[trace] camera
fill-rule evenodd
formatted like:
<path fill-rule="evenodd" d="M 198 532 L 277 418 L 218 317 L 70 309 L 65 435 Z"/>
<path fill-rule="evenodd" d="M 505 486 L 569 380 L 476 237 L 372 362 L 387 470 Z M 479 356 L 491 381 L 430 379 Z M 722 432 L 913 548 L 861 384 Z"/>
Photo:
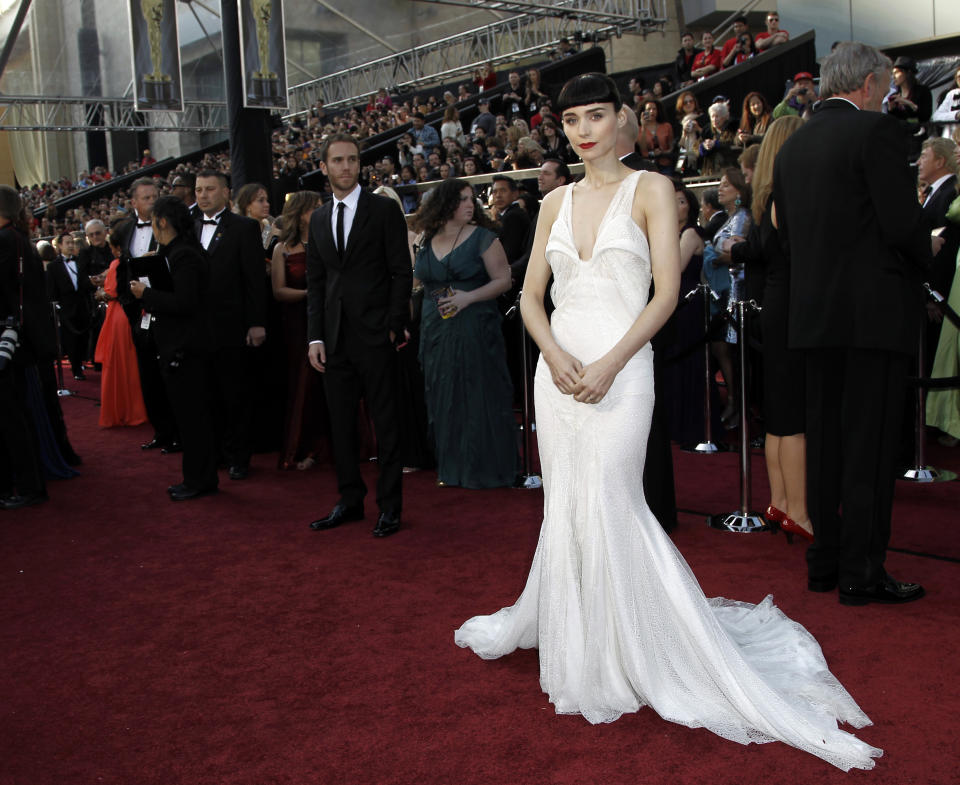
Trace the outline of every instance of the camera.
<path fill-rule="evenodd" d="M 14 317 L 8 317 L 3 323 L 3 328 L 0 334 L 0 372 L 6 369 L 10 363 L 19 344 L 19 332 L 17 323 Z"/>

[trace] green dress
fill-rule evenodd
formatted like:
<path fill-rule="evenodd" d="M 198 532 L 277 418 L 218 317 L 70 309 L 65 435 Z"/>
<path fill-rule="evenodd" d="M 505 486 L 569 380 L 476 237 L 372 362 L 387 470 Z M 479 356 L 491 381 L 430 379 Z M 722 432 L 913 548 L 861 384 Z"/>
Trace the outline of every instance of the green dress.
<path fill-rule="evenodd" d="M 935 389 L 928 392 L 926 403 L 926 424 L 935 427 L 955 438 L 960 438 L 960 389 Z M 931 378 L 942 378 L 960 375 L 960 332 L 954 324 L 944 318 L 932 371 Z M 948 303 L 954 311 L 960 312 L 960 266 L 958 266 L 950 288 Z M 960 224 L 960 197 L 956 198 L 947 212 L 947 219 Z M 956 262 L 960 265 L 960 253 Z"/>
<path fill-rule="evenodd" d="M 490 282 L 481 256 L 497 237 L 493 232 L 477 226 L 469 237 L 442 259 L 438 261 L 428 240 L 416 258 L 415 275 L 425 286 L 421 323 L 420 358 L 425 380 L 425 395 L 429 423 L 435 446 L 439 480 L 444 484 L 469 488 L 486 488 L 508 486 L 514 482 L 518 469 L 517 428 L 512 409 L 512 386 L 507 366 L 500 314 L 495 300 L 478 301 L 447 319 L 442 318 L 431 293 L 448 286 L 461 290 L 474 290 Z"/>

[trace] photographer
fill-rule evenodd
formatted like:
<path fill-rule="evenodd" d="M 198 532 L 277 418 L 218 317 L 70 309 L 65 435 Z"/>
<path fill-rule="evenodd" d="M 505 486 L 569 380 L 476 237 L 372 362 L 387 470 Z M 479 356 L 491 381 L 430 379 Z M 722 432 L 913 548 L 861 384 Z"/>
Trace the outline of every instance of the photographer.
<path fill-rule="evenodd" d="M 42 502 L 47 499 L 37 436 L 27 404 L 28 385 L 39 389 L 37 362 L 51 363 L 55 354 L 55 336 L 46 299 L 42 266 L 29 241 L 26 217 L 19 194 L 10 186 L 0 184 L 0 332 L 4 332 L 0 354 L 6 355 L 0 375 L 0 406 L 4 414 L 0 418 L 0 508 L 10 510 Z M 9 329 L 14 327 L 18 330 L 17 346 Z"/>
<path fill-rule="evenodd" d="M 812 113 L 813 106 L 818 99 L 812 75 L 808 72 L 799 72 L 794 77 L 794 83 L 781 102 L 775 106 L 772 115 L 775 120 L 786 115 L 796 115 L 807 120 Z"/>
<path fill-rule="evenodd" d="M 723 66 L 725 69 L 741 63 L 753 58 L 756 54 L 753 37 L 749 32 L 745 32 L 738 36 L 728 56 L 724 59 Z"/>
<path fill-rule="evenodd" d="M 403 133 L 397 141 L 398 157 L 399 166 L 416 165 L 413 158 L 418 154 L 423 155 L 423 147 L 419 144 L 415 143 L 412 135 L 408 133 Z"/>
<path fill-rule="evenodd" d="M 742 15 L 738 15 L 732 22 L 733 31 L 734 35 L 725 41 L 721 50 L 722 68 L 728 68 L 736 63 L 735 57 L 742 49 L 742 41 L 744 34 L 748 34 L 748 25 L 747 18 Z"/>
<path fill-rule="evenodd" d="M 674 165 L 673 160 L 674 141 L 672 125 L 664 119 L 662 107 L 659 101 L 648 100 L 644 104 L 640 119 L 640 131 L 639 135 L 640 153 L 656 165 L 658 171 L 669 176 Z"/>

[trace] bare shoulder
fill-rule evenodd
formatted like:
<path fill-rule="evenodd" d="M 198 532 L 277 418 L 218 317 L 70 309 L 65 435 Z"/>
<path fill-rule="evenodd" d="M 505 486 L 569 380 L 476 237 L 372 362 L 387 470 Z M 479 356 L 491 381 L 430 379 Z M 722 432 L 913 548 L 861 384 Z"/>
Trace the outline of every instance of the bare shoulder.
<path fill-rule="evenodd" d="M 671 220 L 675 223 L 676 200 L 673 183 L 670 179 L 658 173 L 646 171 L 639 177 L 634 194 L 632 209 L 633 218 L 643 231 L 647 231 L 649 219 L 662 217 L 667 218 L 672 215 Z"/>
<path fill-rule="evenodd" d="M 634 194 L 634 204 L 642 206 L 649 203 L 658 204 L 663 199 L 669 198 L 672 202 L 674 198 L 674 187 L 672 181 L 664 175 L 655 172 L 645 171 L 638 179 Z"/>
<path fill-rule="evenodd" d="M 554 219 L 558 213 L 565 194 L 567 190 L 573 187 L 572 183 L 564 186 L 557 187 L 546 195 L 541 202 L 540 213 L 544 218 Z"/>

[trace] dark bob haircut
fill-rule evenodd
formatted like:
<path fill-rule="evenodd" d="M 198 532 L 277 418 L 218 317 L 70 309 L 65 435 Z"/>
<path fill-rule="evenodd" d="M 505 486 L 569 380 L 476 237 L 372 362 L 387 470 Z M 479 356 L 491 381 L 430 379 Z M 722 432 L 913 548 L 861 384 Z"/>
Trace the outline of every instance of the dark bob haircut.
<path fill-rule="evenodd" d="M 605 74 L 597 73 L 587 73 L 575 77 L 566 82 L 561 91 L 557 103 L 557 110 L 560 114 L 573 107 L 602 103 L 612 103 L 616 112 L 622 107 L 622 100 L 616 85 L 612 79 Z"/>

